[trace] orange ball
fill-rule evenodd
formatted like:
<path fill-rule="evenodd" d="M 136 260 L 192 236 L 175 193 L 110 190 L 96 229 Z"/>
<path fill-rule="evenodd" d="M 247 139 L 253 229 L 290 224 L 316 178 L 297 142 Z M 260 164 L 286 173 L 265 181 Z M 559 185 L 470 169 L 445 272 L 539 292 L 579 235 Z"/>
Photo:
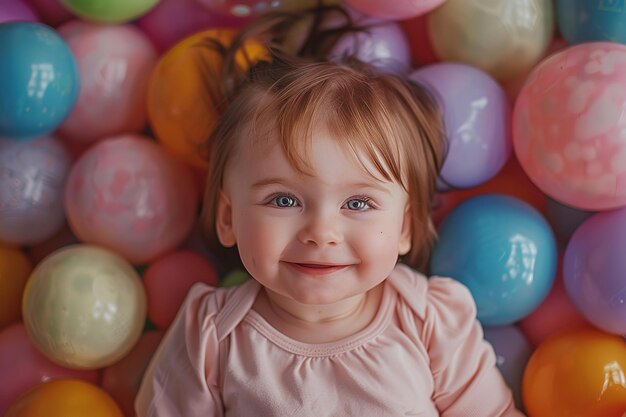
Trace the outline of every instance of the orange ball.
<path fill-rule="evenodd" d="M 592 327 L 558 334 L 549 338 L 540 344 L 529 360 L 523 378 L 523 399 L 525 408 L 529 416 L 536 417 L 621 417 L 626 409 L 626 341 L 621 337 L 602 332 Z"/>
<path fill-rule="evenodd" d="M 112 398 L 102 389 L 92 384 L 77 379 L 58 379 L 38 385 L 18 398 L 9 408 L 4 417 L 82 417 L 86 416 L 93 417 L 124 417 L 122 411 Z"/>
<path fill-rule="evenodd" d="M 207 85 L 214 91 L 219 91 L 222 60 L 220 54 L 208 47 L 200 46 L 208 40 L 214 40 L 227 47 L 238 32 L 232 29 L 211 29 L 193 35 L 178 43 L 161 58 L 152 73 L 148 89 L 148 114 L 150 123 L 157 138 L 168 151 L 199 168 L 206 168 L 207 162 L 199 156 L 198 146 L 207 139 L 219 115 L 218 103 L 219 97 L 212 97 L 207 91 Z M 235 58 L 240 70 L 248 69 L 249 65 L 267 56 L 267 51 L 259 42 L 247 41 Z"/>
<path fill-rule="evenodd" d="M 27 257 L 21 250 L 0 245 L 0 329 L 10 324 L 19 320 L 21 316 L 21 304 L 23 291 L 32 268 L 31 263 Z"/>

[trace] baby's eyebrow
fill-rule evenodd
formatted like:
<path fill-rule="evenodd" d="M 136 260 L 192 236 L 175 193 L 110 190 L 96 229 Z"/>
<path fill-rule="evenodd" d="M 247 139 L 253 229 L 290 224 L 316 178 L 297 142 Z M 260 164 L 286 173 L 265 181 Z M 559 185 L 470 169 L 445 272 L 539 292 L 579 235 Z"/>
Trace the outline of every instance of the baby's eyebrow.
<path fill-rule="evenodd" d="M 387 194 L 391 194 L 391 192 L 388 188 L 383 186 L 384 182 L 377 182 L 371 181 L 373 182 L 364 182 L 350 183 L 346 185 L 347 188 L 372 189 L 376 191 L 379 191 Z"/>
<path fill-rule="evenodd" d="M 279 177 L 271 177 L 269 178 L 265 178 L 258 181 L 252 184 L 252 188 L 259 188 L 264 187 L 270 185 L 276 185 L 274 184 L 284 185 L 288 183 L 289 181 L 283 178 Z"/>

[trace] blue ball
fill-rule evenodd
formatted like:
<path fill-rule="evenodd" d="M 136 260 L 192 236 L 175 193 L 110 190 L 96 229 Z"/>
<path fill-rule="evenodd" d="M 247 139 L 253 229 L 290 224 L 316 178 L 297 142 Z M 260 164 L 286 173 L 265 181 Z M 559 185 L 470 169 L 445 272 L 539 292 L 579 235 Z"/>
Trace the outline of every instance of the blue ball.
<path fill-rule="evenodd" d="M 457 279 L 469 288 L 476 302 L 479 320 L 485 325 L 501 325 L 514 323 L 532 312 L 546 297 L 553 283 L 557 265 L 557 249 L 555 237 L 548 223 L 540 213 L 528 204 L 510 196 L 494 194 L 486 194 L 469 199 L 454 209 L 443 221 L 438 232 L 439 238 L 434 248 L 430 266 L 432 275 L 447 276 Z"/>
<path fill-rule="evenodd" d="M 564 39 L 570 44 L 575 44 L 596 41 L 610 41 L 622 43 L 626 43 L 626 5 L 624 1 L 573 0 L 557 0 L 556 5 L 557 20 L 559 29 Z"/>
<path fill-rule="evenodd" d="M 10 22 L 0 24 L 0 137 L 15 140 L 28 139 L 50 133 L 66 118 L 76 101 L 79 89 L 78 71 L 74 56 L 66 42 L 51 28 L 42 24 L 30 22 Z"/>

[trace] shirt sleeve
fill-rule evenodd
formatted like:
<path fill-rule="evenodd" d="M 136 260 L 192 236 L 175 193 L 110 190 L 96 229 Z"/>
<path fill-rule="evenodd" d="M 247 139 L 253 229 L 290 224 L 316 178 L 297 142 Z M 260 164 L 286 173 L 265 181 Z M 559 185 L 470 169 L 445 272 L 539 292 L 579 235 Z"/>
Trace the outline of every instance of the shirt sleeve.
<path fill-rule="evenodd" d="M 223 408 L 218 386 L 218 345 L 216 333 L 215 318 L 218 309 L 215 294 L 215 289 L 203 284 L 196 284 L 191 290 L 151 361 L 143 378 L 135 403 L 136 417 L 212 417 L 223 416 Z"/>
<path fill-rule="evenodd" d="M 433 400 L 442 417 L 516 417 L 525 416 L 520 411 L 516 410 L 511 392 L 496 365 L 495 354 L 490 344 L 483 339 L 482 327 L 476 319 L 476 306 L 469 290 L 458 281 L 448 278 L 436 277 L 429 279 L 422 332 L 422 339 L 429 353 L 431 370 L 433 374 L 434 386 Z"/>

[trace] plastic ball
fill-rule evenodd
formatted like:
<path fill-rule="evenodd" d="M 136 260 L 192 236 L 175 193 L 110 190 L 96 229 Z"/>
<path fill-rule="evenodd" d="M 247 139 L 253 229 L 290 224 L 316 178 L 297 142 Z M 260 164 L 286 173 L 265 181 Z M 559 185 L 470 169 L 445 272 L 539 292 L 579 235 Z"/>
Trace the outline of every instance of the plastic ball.
<path fill-rule="evenodd" d="M 160 329 L 166 330 L 174 319 L 189 290 L 195 283 L 200 282 L 217 287 L 218 279 L 215 269 L 205 258 L 198 254 L 190 251 L 177 251 L 165 255 L 149 265 L 143 276 L 143 280 L 148 300 L 148 319 Z"/>
<path fill-rule="evenodd" d="M 238 28 L 244 25 L 250 19 L 239 18 L 229 15 L 218 14 L 202 6 L 195 0 L 161 0 L 158 5 L 145 15 L 140 18 L 136 23 L 157 47 L 159 51 L 165 51 L 184 38 L 207 28 Z"/>
<path fill-rule="evenodd" d="M 83 19 L 103 23 L 121 23 L 130 21 L 146 13 L 157 4 L 159 0 L 60 0 L 63 5 L 70 11 Z"/>
<path fill-rule="evenodd" d="M 0 25 L 0 63 L 0 92 L 0 137 L 15 139 L 28 139 L 50 133 L 60 124 L 69 113 L 77 98 L 79 86 L 78 72 L 74 56 L 65 41 L 51 28 L 43 24 L 30 22 L 8 22 Z"/>
<path fill-rule="evenodd" d="M 32 269 L 32 265 L 27 256 L 20 249 L 7 247 L 0 244 L 0 329 L 1 329 L 19 320 L 21 316 L 21 303 L 23 291 L 30 273 Z"/>
<path fill-rule="evenodd" d="M 102 372 L 101 385 L 104 390 L 108 392 L 121 408 L 125 416 L 134 416 L 134 401 L 140 386 L 145 371 L 164 334 L 162 331 L 148 331 L 143 334 L 131 352 L 118 362 L 106 368 Z"/>
<path fill-rule="evenodd" d="M 516 101 L 513 120 L 513 136 L 514 148 L 520 163 L 532 181 L 549 196 L 560 202 L 575 208 L 594 211 L 615 208 L 626 205 L 626 145 L 623 139 L 626 135 L 626 120 L 622 116 L 622 108 L 626 103 L 626 45 L 605 42 L 576 45 L 554 54 L 540 63 L 530 74 Z"/>
<path fill-rule="evenodd" d="M 11 244 L 24 245 L 32 245 L 40 243 L 51 237 L 62 228 L 65 219 L 63 195 L 66 180 L 72 165 L 71 157 L 63 145 L 56 138 L 45 136 L 41 138 L 29 141 L 18 141 L 0 140 L 0 213 L 0 241 Z"/>
<path fill-rule="evenodd" d="M 626 9 L 623 2 L 607 1 L 569 0 L 556 0 L 556 14 L 559 31 L 569 44 L 574 44 L 597 41 L 608 41 L 626 43 L 626 27 L 623 23 Z"/>
<path fill-rule="evenodd" d="M 178 43 L 164 55 L 160 59 L 150 78 L 148 93 L 148 115 L 151 126 L 157 138 L 168 151 L 199 168 L 207 168 L 207 162 L 199 155 L 199 147 L 209 135 L 219 115 L 216 99 L 212 94 L 219 94 L 222 59 L 218 52 L 202 44 L 214 41 L 228 46 L 237 32 L 229 29 L 211 29 L 191 36 Z M 236 61 L 240 69 L 245 69 L 252 63 L 267 56 L 266 49 L 259 43 L 251 41 L 242 46 L 241 54 L 237 54 Z"/>
<path fill-rule="evenodd" d="M 60 249 L 49 256 L 36 266 L 27 283 L 23 297 L 23 313 L 24 323 L 33 342 L 38 349 L 54 362 L 73 369 L 98 369 L 116 362 L 129 352 L 140 337 L 146 317 L 146 296 L 140 279 L 133 267 L 117 254 L 100 247 L 89 245 L 75 245 Z"/>
<path fill-rule="evenodd" d="M 222 279 L 220 283 L 220 287 L 226 288 L 239 286 L 250 280 L 250 276 L 244 271 L 240 270 L 234 270 L 229 273 Z"/>
<path fill-rule="evenodd" d="M 337 4 L 341 0 L 247 0 L 194 0 L 209 10 L 227 15 L 242 17 L 257 17 L 262 14 L 273 11 L 278 11 L 301 10 L 316 6 L 321 3 L 325 5 Z"/>
<path fill-rule="evenodd" d="M 564 258 L 564 279 L 566 290 L 574 304 L 584 317 L 597 327 L 611 333 L 626 336 L 626 259 L 623 252 L 626 242 L 626 207 L 618 210 L 597 213 L 586 219 L 573 234 L 566 248 Z"/>
<path fill-rule="evenodd" d="M 447 0 L 444 4 L 428 15 L 429 35 L 435 52 L 441 60 L 460 62 L 473 65 L 484 70 L 499 81 L 507 80 L 532 68 L 543 55 L 553 35 L 554 24 L 552 0 L 533 0 L 521 1 L 499 0 Z"/>
<path fill-rule="evenodd" d="M 626 407 L 626 341 L 622 338 L 593 329 L 582 329 L 553 336 L 541 344 L 534 352 L 526 368 L 523 379 L 523 398 L 527 415 L 535 417 L 567 417 L 574 416 L 597 417 L 622 417 Z"/>
<path fill-rule="evenodd" d="M 468 65 L 453 63 L 437 63 L 418 69 L 411 74 L 410 78 L 426 86 L 433 94 L 442 108 L 447 141 L 446 158 L 439 175 L 438 190 L 445 190 L 451 188 L 467 188 L 481 184 L 495 176 L 502 168 L 510 157 L 512 150 L 510 131 L 511 110 L 505 93 L 501 86 L 486 73 L 479 69 Z"/>
<path fill-rule="evenodd" d="M 403 20 L 422 15 L 444 4 L 445 0 L 410 0 L 398 1 L 364 0 L 345 0 L 347 4 L 366 14 L 376 17 L 393 20 Z"/>
<path fill-rule="evenodd" d="M 371 21 L 373 19 L 358 19 L 357 24 L 367 27 L 366 31 L 344 34 L 337 42 L 330 52 L 329 56 L 353 55 L 363 62 L 367 62 L 382 72 L 389 72 L 399 74 L 404 74 L 408 72 L 411 66 L 410 50 L 407 38 L 399 24 L 392 22 Z"/>
<path fill-rule="evenodd" d="M 23 324 L 17 323 L 0 330 L 0 371 L 0 415 L 5 416 L 5 410 L 22 394 L 41 383 L 54 379 L 65 378 L 78 378 L 93 383 L 97 383 L 99 379 L 99 371 L 91 370 L 73 370 L 63 367 L 52 362 L 36 349 L 29 337 Z"/>
<path fill-rule="evenodd" d="M 15 21 L 31 21 L 35 22 L 40 20 L 31 6 L 23 0 L 4 0 L 0 5 L 0 23 Z"/>
<path fill-rule="evenodd" d="M 145 263 L 176 247 L 185 239 L 193 224 L 198 203 L 198 196 L 193 177 L 189 169 L 151 140 L 138 135 L 125 135 L 100 141 L 93 146 L 74 164 L 67 181 L 65 200 L 68 221 L 76 236 L 84 242 L 100 244 L 113 250 L 135 264 Z"/>
<path fill-rule="evenodd" d="M 95 385 L 76 379 L 61 379 L 40 384 L 17 399 L 8 410 L 4 417 L 82 417 L 86 416 L 95 417 L 124 417 L 122 411 L 112 398 L 102 389 Z"/>
<path fill-rule="evenodd" d="M 36 9 L 37 13 L 42 19 L 43 22 L 53 27 L 55 27 L 73 18 L 73 14 L 60 4 L 60 0 L 28 0 L 31 5 Z"/>
<path fill-rule="evenodd" d="M 69 140 L 87 143 L 113 135 L 125 133 L 138 133 L 147 125 L 146 96 L 149 76 L 157 61 L 156 50 L 146 35 L 133 25 L 101 25 L 75 20 L 60 27 L 58 31 L 70 47 L 77 61 L 81 83 L 81 88 L 76 104 L 68 116 L 59 127 L 58 134 Z"/>
<path fill-rule="evenodd" d="M 493 346 L 496 356 L 496 363 L 506 382 L 513 394 L 517 408 L 522 408 L 522 381 L 525 368 L 533 350 L 525 336 L 517 326 L 513 325 L 505 325 L 507 326 L 487 327 L 484 328 L 484 337 Z"/>
<path fill-rule="evenodd" d="M 554 334 L 589 326 L 588 321 L 579 313 L 566 292 L 563 280 L 562 270 L 558 271 L 553 285 L 548 295 L 538 307 L 530 314 L 525 317 L 518 323 L 520 328 L 533 346 L 537 346 Z"/>
<path fill-rule="evenodd" d="M 439 239 L 434 248 L 430 264 L 432 274 L 455 278 L 468 287 L 476 301 L 478 318 L 485 326 L 511 324 L 526 316 L 540 304 L 549 292 L 555 276 L 557 263 L 556 242 L 549 225 L 542 215 L 529 205 L 515 198 L 503 195 L 491 194 L 471 198 L 454 209 L 442 222 L 438 231 Z"/>

